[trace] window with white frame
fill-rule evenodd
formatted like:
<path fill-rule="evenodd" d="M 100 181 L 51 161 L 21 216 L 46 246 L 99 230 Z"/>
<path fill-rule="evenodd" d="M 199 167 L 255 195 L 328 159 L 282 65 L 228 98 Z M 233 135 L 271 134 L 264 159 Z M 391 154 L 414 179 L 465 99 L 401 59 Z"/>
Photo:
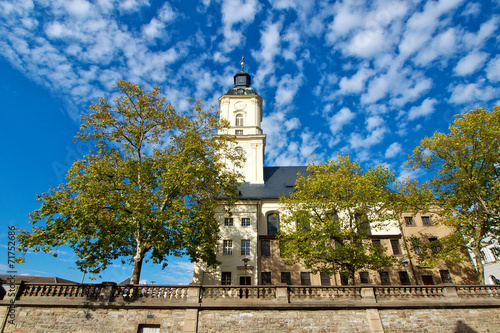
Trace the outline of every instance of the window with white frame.
<path fill-rule="evenodd" d="M 243 135 L 243 130 L 235 130 L 235 135 Z"/>
<path fill-rule="evenodd" d="M 223 240 L 223 255 L 232 255 L 233 252 L 232 247 L 232 240 Z"/>
<path fill-rule="evenodd" d="M 241 218 L 241 226 L 250 226 L 250 218 Z"/>
<path fill-rule="evenodd" d="M 233 226 L 233 218 L 225 218 L 224 221 L 224 226 Z"/>
<path fill-rule="evenodd" d="M 221 275 L 221 285 L 231 285 L 231 272 L 222 272 Z"/>
<path fill-rule="evenodd" d="M 235 122 L 235 126 L 244 126 L 244 121 L 243 121 L 244 119 L 242 114 L 238 114 L 237 116 L 236 114 Z"/>
<path fill-rule="evenodd" d="M 250 240 L 241 240 L 241 255 L 250 255 Z"/>

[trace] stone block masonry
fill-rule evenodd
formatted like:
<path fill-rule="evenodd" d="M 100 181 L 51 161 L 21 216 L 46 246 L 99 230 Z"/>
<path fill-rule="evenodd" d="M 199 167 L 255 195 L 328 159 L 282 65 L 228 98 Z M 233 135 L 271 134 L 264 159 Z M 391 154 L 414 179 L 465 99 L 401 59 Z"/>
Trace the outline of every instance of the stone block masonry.
<path fill-rule="evenodd" d="M 456 285 L 428 286 L 366 286 L 330 287 L 298 286 L 169 286 L 157 285 L 153 286 L 135 285 L 122 286 L 108 283 L 100 285 L 66 284 L 29 284 L 20 283 L 15 303 L 15 317 L 14 324 L 7 322 L 10 299 L 0 300 L 0 313 L 3 323 L 0 332 L 117 332 L 132 333 L 141 332 L 147 328 L 156 329 L 160 332 L 267 332 L 358 332 L 377 333 L 408 332 L 449 332 L 462 333 L 499 332 L 500 314 L 500 286 L 472 286 Z"/>

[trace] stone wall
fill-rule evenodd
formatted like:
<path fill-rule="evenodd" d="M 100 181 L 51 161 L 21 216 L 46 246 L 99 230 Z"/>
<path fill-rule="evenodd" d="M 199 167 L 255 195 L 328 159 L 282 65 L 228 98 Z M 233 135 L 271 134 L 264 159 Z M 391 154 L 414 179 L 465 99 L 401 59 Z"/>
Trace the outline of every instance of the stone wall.
<path fill-rule="evenodd" d="M 369 310 L 356 309 L 348 310 L 310 310 L 304 308 L 293 310 L 199 310 L 198 316 L 197 333 L 216 332 L 264 332 L 268 333 L 281 332 L 381 332 L 389 333 L 398 332 L 426 332 L 431 333 L 452 332 L 456 333 L 489 332 L 498 332 L 498 324 L 500 320 L 500 308 L 448 309 L 392 309 L 378 310 L 383 330 L 377 330 L 369 321 Z M 15 325 L 7 324 L 3 332 L 31 332 L 35 333 L 50 332 L 71 332 L 136 333 L 140 324 L 159 324 L 161 332 L 183 332 L 190 331 L 186 317 L 187 309 L 96 309 L 20 307 L 17 313 Z"/>
<path fill-rule="evenodd" d="M 3 321 L 1 332 L 138 332 L 141 325 L 155 325 L 163 332 L 354 332 L 385 333 L 398 332 L 450 332 L 461 333 L 484 332 L 498 332 L 500 317 L 500 286 L 426 286 L 348 287 L 247 286 L 119 286 L 112 284 L 94 285 L 26 284 L 19 286 L 15 303 L 15 318 L 12 324 L 9 312 L 10 299 L 0 300 L 0 314 Z"/>

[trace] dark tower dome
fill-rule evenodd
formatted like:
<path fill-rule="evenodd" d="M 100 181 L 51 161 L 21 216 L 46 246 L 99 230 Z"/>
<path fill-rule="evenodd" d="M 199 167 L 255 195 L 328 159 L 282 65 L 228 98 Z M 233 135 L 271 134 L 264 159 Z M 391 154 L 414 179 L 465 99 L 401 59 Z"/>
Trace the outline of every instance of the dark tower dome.
<path fill-rule="evenodd" d="M 250 87 L 251 83 L 251 77 L 248 73 L 244 71 L 244 57 L 242 57 L 241 63 L 241 67 L 242 67 L 241 71 L 234 75 L 234 88 L 231 88 L 225 95 L 258 95 L 253 88 Z"/>
<path fill-rule="evenodd" d="M 239 86 L 248 87 L 251 85 L 251 76 L 243 70 L 241 70 L 241 71 L 234 75 L 234 83 L 235 87 L 241 87 Z"/>

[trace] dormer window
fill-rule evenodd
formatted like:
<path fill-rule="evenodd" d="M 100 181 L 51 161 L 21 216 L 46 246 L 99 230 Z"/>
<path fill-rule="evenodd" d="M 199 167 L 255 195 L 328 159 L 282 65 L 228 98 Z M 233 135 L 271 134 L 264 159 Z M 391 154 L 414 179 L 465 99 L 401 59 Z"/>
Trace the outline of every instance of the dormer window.
<path fill-rule="evenodd" d="M 243 116 L 242 114 L 238 114 L 237 116 L 236 114 L 235 122 L 235 126 L 242 127 L 240 126 L 244 126 L 243 123 Z"/>

